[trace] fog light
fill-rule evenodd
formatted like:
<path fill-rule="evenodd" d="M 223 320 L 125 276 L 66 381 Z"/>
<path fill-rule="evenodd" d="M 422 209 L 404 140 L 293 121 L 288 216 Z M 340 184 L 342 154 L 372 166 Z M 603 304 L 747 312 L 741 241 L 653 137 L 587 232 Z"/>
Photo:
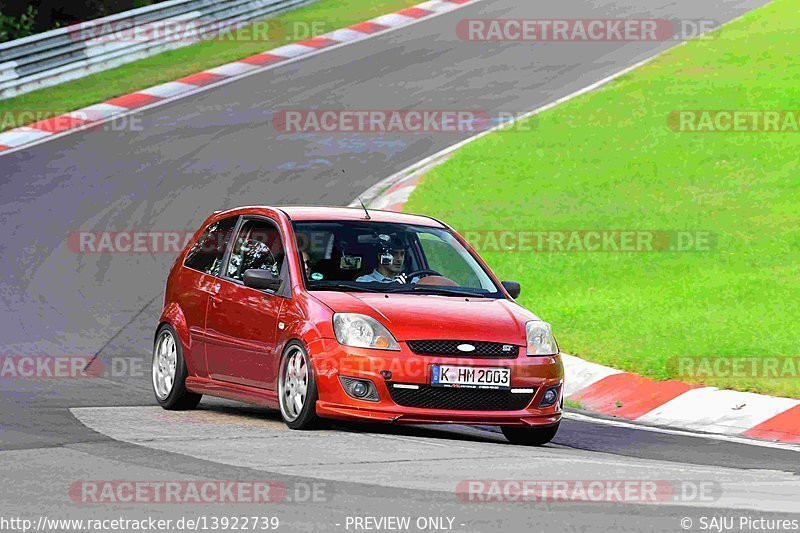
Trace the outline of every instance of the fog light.
<path fill-rule="evenodd" d="M 367 395 L 369 389 L 366 384 L 360 381 L 356 381 L 358 382 L 353 383 L 351 387 L 351 391 L 354 396 L 361 398 Z"/>
<path fill-rule="evenodd" d="M 554 405 L 558 400 L 559 387 L 551 387 L 546 390 L 540 403 L 540 407 L 548 407 Z"/>
<path fill-rule="evenodd" d="M 346 393 L 351 397 L 361 400 L 378 402 L 379 398 L 377 391 L 372 381 L 340 376 L 339 379 Z"/>

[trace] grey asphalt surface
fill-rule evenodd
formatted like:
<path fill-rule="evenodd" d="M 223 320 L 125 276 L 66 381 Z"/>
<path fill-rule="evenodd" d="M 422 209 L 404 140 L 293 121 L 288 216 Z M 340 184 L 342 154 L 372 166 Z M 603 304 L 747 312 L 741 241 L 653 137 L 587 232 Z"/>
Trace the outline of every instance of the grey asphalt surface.
<path fill-rule="evenodd" d="M 464 138 L 470 134 L 282 134 L 270 123 L 273 112 L 283 109 L 441 109 L 522 112 L 558 99 L 676 43 L 467 43 L 455 37 L 455 24 L 463 18 L 651 18 L 728 20 L 766 2 L 758 0 L 720 2 L 632 0 L 564 1 L 556 3 L 486 0 L 465 9 L 269 71 L 139 114 L 142 131 L 90 130 L 0 157 L 0 222 L 6 233 L 0 241 L 0 353 L 6 355 L 97 355 L 110 369 L 117 363 L 122 375 L 70 380 L 0 379 L 0 464 L 8 482 L 0 491 L 0 516 L 48 514 L 54 517 L 98 515 L 163 516 L 197 513 L 223 515 L 253 509 L 150 505 L 80 506 L 69 500 L 66 488 L 77 479 L 279 479 L 291 483 L 325 478 L 332 493 L 328 502 L 282 504 L 258 511 L 279 514 L 286 531 L 343 530 L 335 525 L 342 516 L 371 514 L 442 515 L 457 516 L 458 531 L 519 530 L 680 530 L 680 517 L 722 514 L 719 501 L 706 506 L 574 503 L 542 504 L 465 504 L 454 497 L 451 485 L 398 483 L 421 469 L 452 482 L 452 469 L 467 477 L 558 476 L 560 471 L 545 466 L 556 460 L 584 465 L 567 471 L 572 479 L 645 475 L 647 469 L 669 480 L 685 469 L 697 478 L 723 482 L 740 476 L 753 486 L 752 502 L 724 504 L 726 515 L 737 509 L 787 511 L 768 504 L 796 492 L 797 452 L 669 435 L 566 420 L 553 446 L 537 450 L 506 445 L 498 434 L 476 429 L 378 428 L 336 427 L 336 432 L 358 436 L 332 448 L 348 458 L 331 470 L 314 460 L 332 441 L 329 432 L 311 433 L 298 442 L 274 427 L 252 443 L 252 455 L 298 457 L 285 463 L 250 463 L 245 452 L 225 454 L 232 442 L 221 439 L 210 449 L 168 450 L 160 443 L 164 435 L 145 435 L 134 443 L 122 442 L 113 426 L 118 411 L 103 411 L 87 426 L 78 421 L 68 409 L 153 405 L 147 374 L 153 329 L 159 314 L 170 254 L 75 254 L 66 247 L 70 232 L 98 230 L 193 230 L 212 210 L 246 204 L 346 204 L 375 182 Z M 233 416 L 242 427 L 276 420 L 275 413 L 205 399 L 202 406 L 212 419 L 192 423 L 216 427 L 217 417 Z M 174 427 L 177 441 L 186 430 L 179 420 L 148 425 L 138 418 L 129 429 Z M 423 462 L 432 447 L 452 451 L 452 459 Z M 359 459 L 362 448 L 387 449 L 381 461 Z M 395 457 L 385 442 L 402 437 L 407 456 Z M 487 456 L 480 464 L 457 459 L 463 453 Z M 385 478 L 369 478 L 364 472 L 385 471 Z M 744 495 L 741 487 L 731 486 L 732 494 Z"/>

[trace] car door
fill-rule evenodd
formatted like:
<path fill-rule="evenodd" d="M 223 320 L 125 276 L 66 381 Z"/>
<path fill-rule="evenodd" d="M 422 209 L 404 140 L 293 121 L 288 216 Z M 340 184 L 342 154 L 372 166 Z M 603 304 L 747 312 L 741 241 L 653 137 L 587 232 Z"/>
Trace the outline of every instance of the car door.
<path fill-rule="evenodd" d="M 268 389 L 273 387 L 278 368 L 277 340 L 280 315 L 290 293 L 287 262 L 280 230 L 275 222 L 263 217 L 242 218 L 231 247 L 230 256 L 216 287 L 216 293 L 211 295 L 206 318 L 206 349 L 208 370 L 211 378 L 248 386 Z M 243 273 L 249 269 L 268 269 L 284 281 L 278 291 L 264 291 L 247 287 L 243 283 Z"/>
<path fill-rule="evenodd" d="M 189 334 L 190 351 L 186 353 L 187 365 L 193 372 L 205 377 L 207 369 L 206 362 L 205 323 L 210 295 L 218 284 L 225 252 L 239 218 L 235 216 L 216 221 L 210 224 L 187 253 L 183 263 L 183 268 L 177 270 L 178 277 L 170 284 L 174 293 L 168 296 L 173 301 L 177 301 L 185 318 Z"/>

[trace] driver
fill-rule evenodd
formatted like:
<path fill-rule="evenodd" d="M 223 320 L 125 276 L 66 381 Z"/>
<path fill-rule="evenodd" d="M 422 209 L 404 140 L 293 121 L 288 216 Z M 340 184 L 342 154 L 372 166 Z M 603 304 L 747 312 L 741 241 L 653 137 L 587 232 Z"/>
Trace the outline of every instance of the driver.
<path fill-rule="evenodd" d="M 381 235 L 380 238 L 386 241 L 378 254 L 377 266 L 372 273 L 361 276 L 356 279 L 356 282 L 377 282 L 386 283 L 390 282 L 407 283 L 407 279 L 403 271 L 405 260 L 405 249 L 401 241 L 395 237 L 390 237 Z"/>
<path fill-rule="evenodd" d="M 313 262 L 309 254 L 306 250 L 301 250 L 302 260 L 302 265 L 304 274 L 307 279 L 311 279 L 311 269 Z"/>

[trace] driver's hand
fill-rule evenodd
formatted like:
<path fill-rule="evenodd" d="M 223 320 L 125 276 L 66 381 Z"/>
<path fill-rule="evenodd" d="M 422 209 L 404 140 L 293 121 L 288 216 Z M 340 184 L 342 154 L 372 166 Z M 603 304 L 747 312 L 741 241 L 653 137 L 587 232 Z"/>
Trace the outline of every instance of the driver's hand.
<path fill-rule="evenodd" d="M 393 278 L 393 281 L 399 283 L 404 284 L 408 283 L 405 273 L 400 273 Z"/>

